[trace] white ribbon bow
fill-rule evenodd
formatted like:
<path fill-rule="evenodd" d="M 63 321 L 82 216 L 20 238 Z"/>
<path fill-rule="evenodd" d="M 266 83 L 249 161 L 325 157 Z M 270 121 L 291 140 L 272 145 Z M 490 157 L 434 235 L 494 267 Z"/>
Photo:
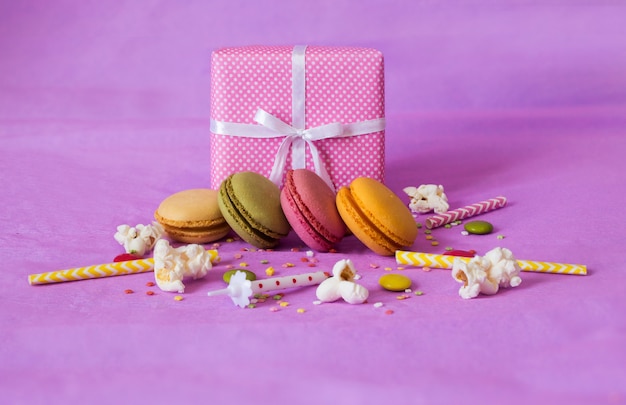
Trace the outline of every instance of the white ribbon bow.
<path fill-rule="evenodd" d="M 279 184 L 285 168 L 287 158 L 290 148 L 292 152 L 292 169 L 300 169 L 306 167 L 306 144 L 310 149 L 315 171 L 322 179 L 334 189 L 331 179 L 323 163 L 318 150 L 313 141 L 329 138 L 339 137 L 343 135 L 343 127 L 341 123 L 333 123 L 307 129 L 298 129 L 288 124 L 262 109 L 258 109 L 255 116 L 254 121 L 271 130 L 279 136 L 286 136 L 279 147 L 269 179 Z"/>

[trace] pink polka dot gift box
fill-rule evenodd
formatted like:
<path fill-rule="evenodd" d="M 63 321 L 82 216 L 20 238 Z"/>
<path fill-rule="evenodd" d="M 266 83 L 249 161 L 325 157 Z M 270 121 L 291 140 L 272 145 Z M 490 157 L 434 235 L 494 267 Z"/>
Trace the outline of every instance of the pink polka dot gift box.
<path fill-rule="evenodd" d="M 211 185 L 216 190 L 225 178 L 237 171 L 254 171 L 266 176 L 280 187 L 287 169 L 308 168 L 315 171 L 332 187 L 338 188 L 362 176 L 384 181 L 384 150 L 385 132 L 384 103 L 384 62 L 382 53 L 374 49 L 351 47 L 296 46 L 249 46 L 224 48 L 212 52 L 211 71 Z"/>

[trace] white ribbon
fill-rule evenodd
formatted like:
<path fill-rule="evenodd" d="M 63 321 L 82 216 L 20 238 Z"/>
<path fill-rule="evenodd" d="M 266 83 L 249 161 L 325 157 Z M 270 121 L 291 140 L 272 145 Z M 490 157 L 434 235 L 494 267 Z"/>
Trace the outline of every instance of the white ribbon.
<path fill-rule="evenodd" d="M 257 138 L 268 138 L 285 137 L 279 147 L 269 179 L 279 185 L 281 181 L 289 152 L 291 148 L 292 169 L 306 168 L 306 144 L 310 149 L 315 171 L 333 190 L 334 186 L 324 164 L 314 141 L 331 138 L 348 137 L 383 131 L 386 127 L 384 118 L 363 121 L 345 125 L 338 122 L 305 129 L 305 103 L 306 93 L 305 56 L 306 46 L 296 45 L 292 53 L 292 126 L 259 107 L 253 120 L 261 125 L 226 122 L 211 119 L 210 129 L 213 134 Z"/>

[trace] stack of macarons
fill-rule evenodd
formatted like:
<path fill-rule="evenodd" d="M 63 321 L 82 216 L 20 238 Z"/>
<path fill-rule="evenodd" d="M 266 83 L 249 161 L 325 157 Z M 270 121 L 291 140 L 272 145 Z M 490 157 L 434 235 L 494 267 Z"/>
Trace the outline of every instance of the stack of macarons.
<path fill-rule="evenodd" d="M 248 243 L 259 248 L 273 248 L 293 229 L 302 242 L 312 249 L 323 252 L 331 250 L 349 231 L 372 251 L 381 255 L 393 255 L 395 251 L 412 245 L 417 235 L 417 227 L 409 209 L 397 195 L 379 181 L 364 177 L 357 178 L 336 193 L 315 173 L 307 169 L 287 170 L 282 190 L 263 175 L 250 171 L 238 172 L 231 175 L 222 182 L 218 191 L 207 189 L 192 189 L 179 192 L 168 197 L 161 203 L 154 216 L 173 240 L 189 243 L 208 243 L 225 237 L 231 230 Z"/>
<path fill-rule="evenodd" d="M 162 225 L 165 231 L 172 239 L 180 242 L 200 244 L 218 240 L 229 234 L 230 228 L 219 208 L 217 199 L 218 194 L 215 190 L 207 189 L 189 189 L 171 195 L 162 201 L 154 214 L 155 219 Z"/>

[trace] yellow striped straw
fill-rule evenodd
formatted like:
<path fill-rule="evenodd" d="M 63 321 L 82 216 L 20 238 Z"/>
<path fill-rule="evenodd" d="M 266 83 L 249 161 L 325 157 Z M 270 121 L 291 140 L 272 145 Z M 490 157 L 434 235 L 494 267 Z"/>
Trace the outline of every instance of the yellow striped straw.
<path fill-rule="evenodd" d="M 448 255 L 430 254 L 417 252 L 403 251 L 398 250 L 396 253 L 396 260 L 398 264 L 445 269 L 452 269 L 453 263 L 456 258 L 468 262 L 472 259 L 471 258 Z M 562 274 L 579 275 L 587 275 L 587 269 L 585 265 L 575 264 L 568 264 L 538 261 L 516 260 L 522 271 Z"/>
<path fill-rule="evenodd" d="M 30 285 L 37 285 L 57 283 L 90 279 L 149 272 L 154 270 L 154 258 L 148 258 L 142 259 L 118 262 L 88 266 L 55 271 L 28 275 L 28 281 Z M 211 257 L 211 262 L 216 263 L 219 259 L 217 250 L 208 250 Z"/>

